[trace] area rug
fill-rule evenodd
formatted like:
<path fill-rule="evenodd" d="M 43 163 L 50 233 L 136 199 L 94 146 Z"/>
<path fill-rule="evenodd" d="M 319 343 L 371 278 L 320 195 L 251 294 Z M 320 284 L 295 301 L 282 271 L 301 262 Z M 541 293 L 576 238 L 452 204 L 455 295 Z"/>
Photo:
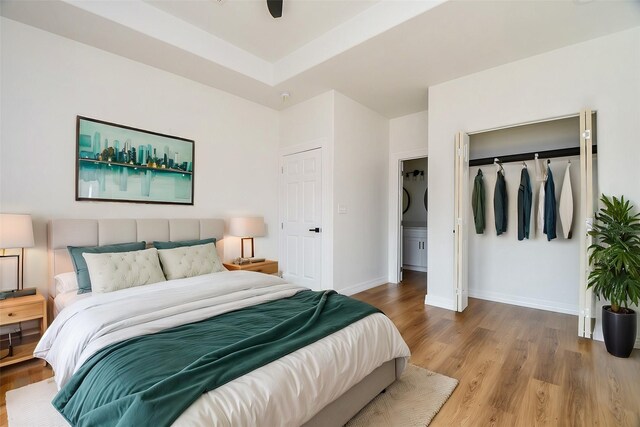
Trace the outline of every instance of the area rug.
<path fill-rule="evenodd" d="M 9 427 L 65 427 L 69 426 L 65 419 L 60 415 L 52 405 L 51 401 L 57 392 L 57 389 L 53 377 L 45 380 L 35 383 L 13 390 L 6 392 L 6 404 L 8 423 Z"/>
<path fill-rule="evenodd" d="M 400 426 L 407 427 L 428 425 L 452 393 L 459 381 L 410 364 L 400 379 L 386 389 L 386 392 L 379 395 L 356 415 L 346 426 L 350 427 Z M 70 426 L 53 407 L 50 403 L 56 393 L 56 386 L 52 378 L 7 392 L 6 403 L 9 427 L 65 427 Z"/>
<path fill-rule="evenodd" d="M 381 393 L 375 398 L 354 417 L 347 423 L 347 427 L 365 427 L 400 426 L 405 427 L 424 426 L 428 425 L 451 395 L 458 384 L 458 380 L 435 373 L 409 363 L 400 379 L 387 388 L 385 393 Z"/>

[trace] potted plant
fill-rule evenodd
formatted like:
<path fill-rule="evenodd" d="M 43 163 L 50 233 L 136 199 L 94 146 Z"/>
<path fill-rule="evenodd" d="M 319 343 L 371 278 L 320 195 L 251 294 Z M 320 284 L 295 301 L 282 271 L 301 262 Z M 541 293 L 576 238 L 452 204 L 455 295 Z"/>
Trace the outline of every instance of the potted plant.
<path fill-rule="evenodd" d="M 615 197 L 609 198 L 602 194 L 601 201 L 603 206 L 598 214 L 592 230 L 588 233 L 595 238 L 595 243 L 589 247 L 590 253 L 589 261 L 593 268 L 588 279 L 588 288 L 592 288 L 598 298 L 603 297 L 611 303 L 602 307 L 602 317 L 604 341 L 608 352 L 617 357 L 629 357 L 636 339 L 637 325 L 637 313 L 627 307 L 630 301 L 637 306 L 640 296 L 640 213 L 632 214 L 633 207 L 623 196 L 619 199 Z"/>

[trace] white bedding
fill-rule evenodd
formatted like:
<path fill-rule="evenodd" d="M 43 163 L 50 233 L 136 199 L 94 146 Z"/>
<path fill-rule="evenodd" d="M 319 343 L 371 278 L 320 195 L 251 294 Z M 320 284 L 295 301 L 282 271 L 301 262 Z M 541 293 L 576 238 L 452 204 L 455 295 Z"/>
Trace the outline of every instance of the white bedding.
<path fill-rule="evenodd" d="M 176 420 L 176 425 L 301 425 L 384 362 L 396 358 L 409 358 L 409 350 L 392 322 L 381 313 L 367 317 L 331 335 L 237 379 L 202 396 Z M 59 387 L 65 384 L 76 370 L 92 355 L 106 346 L 133 337 L 200 320 L 229 311 L 293 295 L 304 288 L 289 284 L 274 276 L 244 271 L 223 272 L 126 289 L 111 293 L 91 295 L 76 302 L 61 312 L 41 339 L 34 353 L 51 364 L 55 372 L 55 380 Z"/>

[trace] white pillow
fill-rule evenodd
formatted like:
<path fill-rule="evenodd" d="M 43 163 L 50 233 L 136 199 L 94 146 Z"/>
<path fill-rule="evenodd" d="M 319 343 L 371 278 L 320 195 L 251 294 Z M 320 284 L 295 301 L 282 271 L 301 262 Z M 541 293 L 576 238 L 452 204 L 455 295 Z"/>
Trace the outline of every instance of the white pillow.
<path fill-rule="evenodd" d="M 157 249 L 152 248 L 144 250 L 126 252 L 94 254 L 90 253 L 82 253 L 87 264 L 93 293 L 105 293 L 127 288 L 165 281 L 158 257 Z"/>
<path fill-rule="evenodd" d="M 73 272 L 62 273 L 55 276 L 54 279 L 56 290 L 56 294 L 60 294 L 78 289 L 78 285 L 76 273 L 72 271 Z"/>
<path fill-rule="evenodd" d="M 168 280 L 192 277 L 215 272 L 226 271 L 217 254 L 215 244 L 211 243 L 208 244 L 179 247 L 175 248 L 158 250 L 158 252 L 164 273 Z"/>

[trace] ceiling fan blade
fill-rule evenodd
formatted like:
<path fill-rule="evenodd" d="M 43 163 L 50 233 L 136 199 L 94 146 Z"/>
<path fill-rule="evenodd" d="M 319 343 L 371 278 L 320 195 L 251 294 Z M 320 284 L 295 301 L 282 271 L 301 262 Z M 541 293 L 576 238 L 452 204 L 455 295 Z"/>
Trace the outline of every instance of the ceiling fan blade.
<path fill-rule="evenodd" d="M 267 0 L 267 3 L 268 9 L 273 18 L 280 18 L 282 15 L 283 4 L 283 0 Z"/>

